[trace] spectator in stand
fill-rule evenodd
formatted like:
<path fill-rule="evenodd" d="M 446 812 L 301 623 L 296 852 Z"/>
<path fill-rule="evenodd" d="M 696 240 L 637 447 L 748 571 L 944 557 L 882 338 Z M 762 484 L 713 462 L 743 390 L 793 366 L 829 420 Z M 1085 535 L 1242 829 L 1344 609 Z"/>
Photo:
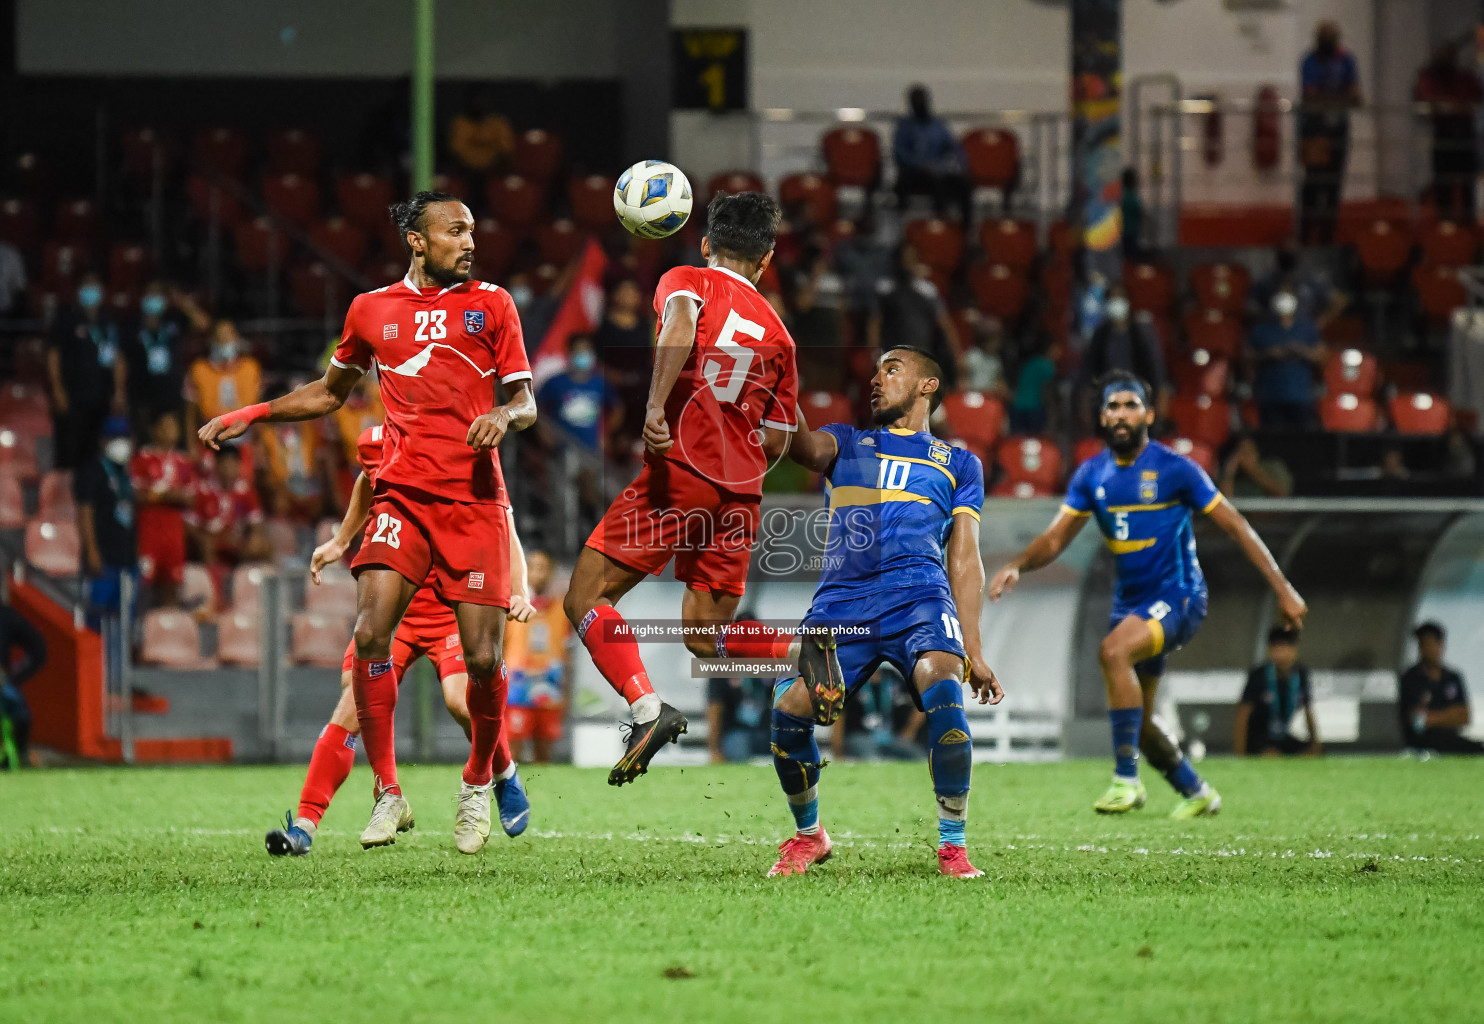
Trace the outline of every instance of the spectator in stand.
<path fill-rule="evenodd" d="M 1348 295 L 1334 287 L 1326 274 L 1311 267 L 1301 260 L 1299 248 L 1295 242 L 1288 240 L 1275 248 L 1274 270 L 1253 282 L 1248 294 L 1248 315 L 1255 320 L 1266 317 L 1271 310 L 1274 297 L 1283 288 L 1291 290 L 1298 300 L 1297 318 L 1312 320 L 1321 332 L 1348 307 Z"/>
<path fill-rule="evenodd" d="M 1054 393 L 1056 374 L 1054 357 L 1055 347 L 1046 336 L 1041 336 L 1032 354 L 1022 362 L 1017 374 L 1015 388 L 1009 414 L 1010 425 L 1013 432 L 1020 435 L 1034 436 L 1046 433 L 1055 399 Z"/>
<path fill-rule="evenodd" d="M 60 469 L 78 469 L 95 461 L 99 450 L 100 428 L 110 413 L 122 413 L 127 407 L 127 371 L 120 344 L 120 331 L 103 304 L 104 290 L 100 277 L 90 272 L 84 275 L 77 289 L 75 303 L 59 313 L 50 331 L 47 360 L 54 419 L 54 465 Z"/>
<path fill-rule="evenodd" d="M 1228 498 L 1251 497 L 1289 497 L 1293 490 L 1293 478 L 1290 470 L 1282 460 L 1275 457 L 1263 458 L 1251 433 L 1243 433 L 1236 437 L 1230 447 L 1230 451 L 1222 465 L 1218 487 Z"/>
<path fill-rule="evenodd" d="M 870 346 L 880 351 L 883 343 L 917 348 L 932 354 L 944 371 L 943 388 L 951 390 L 956 384 L 957 367 L 962 363 L 959 339 L 945 303 L 931 277 L 930 268 L 918 256 L 914 245 L 904 244 L 898 250 L 896 275 L 878 282 L 876 306 L 867 323 L 867 335 Z"/>
<path fill-rule="evenodd" d="M 618 394 L 597 366 L 596 351 L 589 335 L 574 335 L 568 340 L 567 369 L 548 380 L 540 389 L 538 401 L 566 433 L 577 440 L 583 449 L 596 454 L 604 452 L 609 437 L 623 423 L 624 409 Z M 549 440 L 559 448 L 561 441 L 553 437 Z"/>
<path fill-rule="evenodd" d="M 73 482 L 78 516 L 77 523 L 83 558 L 83 572 L 88 579 L 87 594 L 93 609 L 118 609 L 121 596 L 122 578 L 137 578 L 138 558 L 135 496 L 129 470 L 133 449 L 128 420 L 121 416 L 113 416 L 105 422 L 102 430 L 104 441 L 102 453 L 77 469 Z"/>
<path fill-rule="evenodd" d="M 15 770 L 30 764 L 29 733 L 32 720 L 29 706 L 20 688 L 45 665 L 47 658 L 47 645 L 44 637 L 38 629 L 7 602 L 0 598 L 0 721 L 0 755 L 9 769 Z M 17 648 L 20 656 L 13 655 Z"/>
<path fill-rule="evenodd" d="M 794 275 L 793 310 L 786 319 L 795 342 L 799 377 L 803 389 L 842 392 L 846 386 L 844 350 L 844 326 L 841 308 L 843 287 L 822 250 L 811 246 L 803 255 L 801 269 Z"/>
<path fill-rule="evenodd" d="M 1124 258 L 1137 261 L 1143 259 L 1146 254 L 1144 242 L 1145 210 L 1140 190 L 1137 169 L 1131 166 L 1125 168 L 1122 175 L 1120 206 L 1122 224 L 1121 231 L 1121 241 Z"/>
<path fill-rule="evenodd" d="M 1254 326 L 1249 337 L 1250 355 L 1256 365 L 1253 394 L 1258 406 L 1262 429 L 1311 429 L 1315 423 L 1315 372 L 1326 360 L 1327 352 L 1314 321 L 1299 315 L 1299 301 L 1291 282 L 1284 282 L 1272 300 L 1272 317 Z"/>
<path fill-rule="evenodd" d="M 340 445 L 340 456 L 345 467 L 356 467 L 358 438 L 363 431 L 384 422 L 385 414 L 375 370 L 371 373 L 360 375 L 345 403 L 331 415 L 334 433 Z"/>
<path fill-rule="evenodd" d="M 1461 730 L 1470 724 L 1471 714 L 1467 692 L 1463 678 L 1457 671 L 1443 664 L 1446 642 L 1446 632 L 1438 622 L 1426 621 L 1415 628 L 1419 660 L 1401 675 L 1399 683 L 1399 706 L 1402 733 L 1406 747 L 1414 750 L 1470 754 L 1484 753 L 1484 745 L 1463 736 Z"/>
<path fill-rule="evenodd" d="M 1300 196 L 1300 238 L 1307 244 L 1330 244 L 1333 240 L 1348 149 L 1350 110 L 1361 102 L 1357 65 L 1354 56 L 1340 45 L 1340 29 L 1334 22 L 1324 21 L 1316 27 L 1315 48 L 1305 55 L 1301 67 L 1302 102 L 1299 114 L 1299 157 L 1304 170 Z"/>
<path fill-rule="evenodd" d="M 851 227 L 851 231 L 833 244 L 833 264 L 844 285 L 848 311 L 866 315 L 874 309 L 879 285 L 891 278 L 893 271 L 893 252 L 878 239 L 875 216 L 868 208 Z"/>
<path fill-rule="evenodd" d="M 265 517 L 256 491 L 242 476 L 240 449 L 224 445 L 216 455 L 210 472 L 197 481 L 192 508 L 184 515 L 188 536 L 201 560 L 212 573 L 220 593 L 227 570 L 240 563 L 265 560 L 271 557 L 271 546 L 265 527 Z"/>
<path fill-rule="evenodd" d="M 474 91 L 464 111 L 450 120 L 448 134 L 448 150 L 465 170 L 479 176 L 504 170 L 514 149 L 514 134 L 508 119 L 496 112 L 493 97 L 486 89 L 480 88 Z"/>
<path fill-rule="evenodd" d="M 1383 449 L 1377 472 L 1379 479 L 1387 481 L 1404 482 L 1410 480 L 1411 474 L 1406 464 L 1404 455 L 1401 448 L 1393 445 Z"/>
<path fill-rule="evenodd" d="M 334 426 L 324 421 L 265 424 L 265 429 L 258 432 L 256 453 L 260 456 L 257 464 L 263 468 L 263 482 L 272 516 L 304 525 L 313 525 L 325 511 L 325 494 L 332 492 L 325 436 Z M 304 380 L 290 382 L 291 389 Z"/>
<path fill-rule="evenodd" d="M 28 284 L 24 261 L 18 249 L 7 241 L 0 240 L 0 317 L 15 317 L 20 315 L 25 303 Z"/>
<path fill-rule="evenodd" d="M 151 432 L 161 413 L 180 413 L 183 407 L 184 373 L 182 342 L 189 331 L 203 332 L 209 328 L 210 320 L 188 295 L 168 288 L 157 280 L 149 283 L 141 297 L 139 319 L 126 331 L 124 349 L 127 360 L 130 411 L 138 433 Z"/>
<path fill-rule="evenodd" d="M 708 755 L 711 763 L 742 762 L 769 753 L 769 738 L 767 728 L 763 724 L 768 681 L 748 678 L 717 677 L 706 680 L 707 706 L 706 710 Z"/>
<path fill-rule="evenodd" d="M 946 122 L 932 113 L 931 92 L 919 83 L 907 91 L 909 115 L 898 120 L 893 137 L 893 157 L 896 167 L 896 193 L 898 208 L 904 210 L 911 195 L 925 195 L 931 198 L 937 217 L 946 217 L 948 205 L 955 205 L 966 229 L 972 224 L 972 186 L 967 173 L 967 159 L 961 144 Z"/>
<path fill-rule="evenodd" d="M 1460 40 L 1443 43 L 1434 51 L 1431 61 L 1419 72 L 1413 98 L 1428 105 L 1432 126 L 1432 152 L 1433 192 L 1439 214 L 1444 218 L 1472 225 L 1475 218 L 1475 190 L 1479 164 L 1477 152 L 1477 114 L 1484 92 L 1477 72 L 1459 63 Z"/>
<path fill-rule="evenodd" d="M 213 327 L 211 345 L 208 356 L 196 359 L 189 368 L 186 384 L 187 414 L 187 436 L 194 439 L 201 424 L 241 406 L 258 402 L 261 396 L 261 367 L 257 360 L 246 351 L 246 344 L 231 320 L 220 320 Z"/>
<path fill-rule="evenodd" d="M 150 606 L 178 606 L 186 556 L 184 514 L 194 501 L 195 473 L 193 465 L 180 448 L 181 430 L 178 412 L 165 411 L 157 413 L 151 427 L 149 442 L 134 455 L 130 465 L 130 474 L 138 505 L 138 549 L 141 578 L 151 591 Z"/>
<path fill-rule="evenodd" d="M 505 634 L 504 658 L 510 677 L 507 720 L 512 757 L 520 761 L 526 741 L 532 742 L 534 763 L 550 763 L 552 744 L 561 738 L 565 711 L 569 702 L 570 679 L 569 662 L 570 627 L 562 608 L 562 595 L 554 586 L 554 563 L 548 552 L 538 548 L 526 551 L 528 587 L 536 614 L 527 623 L 508 619 Z"/>
<path fill-rule="evenodd" d="M 966 316 L 973 332 L 969 345 L 965 348 L 962 372 L 962 389 L 993 395 L 1003 400 L 1010 399 L 1003 358 L 1004 334 L 1003 324 L 997 316 L 981 316 L 971 309 Z"/>
<path fill-rule="evenodd" d="M 1109 289 L 1105 306 L 1106 316 L 1094 330 L 1080 361 L 1073 386 L 1079 414 L 1085 417 L 1084 426 L 1091 428 L 1094 415 L 1092 397 L 1093 383 L 1107 373 L 1116 370 L 1126 371 L 1152 384 L 1156 393 L 1156 410 L 1160 418 L 1166 417 L 1171 392 L 1164 359 L 1151 317 L 1144 313 L 1133 315 L 1126 289 L 1120 284 Z"/>
<path fill-rule="evenodd" d="M 653 360 L 654 328 L 637 281 L 624 277 L 609 288 L 603 319 L 593 337 L 604 377 L 614 386 L 622 402 L 625 422 L 642 425 L 644 408 L 647 398 Z"/>
<path fill-rule="evenodd" d="M 1309 670 L 1298 662 L 1298 633 L 1279 626 L 1268 633 L 1267 661 L 1251 669 L 1236 712 L 1234 734 L 1234 752 L 1239 756 L 1250 754 L 1268 756 L 1296 754 L 1321 755 L 1322 748 L 1313 711 Z M 1304 713 L 1309 739 L 1304 740 L 1294 736 L 1289 727 L 1291 720 L 1301 707 Z"/>

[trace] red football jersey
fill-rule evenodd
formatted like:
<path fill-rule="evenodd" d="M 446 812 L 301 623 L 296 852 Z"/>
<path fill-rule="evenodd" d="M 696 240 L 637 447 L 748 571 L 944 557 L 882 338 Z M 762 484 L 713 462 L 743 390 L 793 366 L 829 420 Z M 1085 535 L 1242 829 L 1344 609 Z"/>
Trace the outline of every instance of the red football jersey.
<path fill-rule="evenodd" d="M 508 292 L 494 285 L 470 280 L 450 288 L 419 290 L 407 280 L 356 297 L 347 315 L 343 337 L 332 358 L 334 365 L 368 371 L 374 360 L 379 369 L 380 392 L 386 410 L 385 455 L 376 479 L 467 504 L 507 503 L 495 452 L 477 452 L 465 443 L 471 423 L 496 405 L 495 380 L 507 384 L 532 378 L 518 315 Z"/>
<path fill-rule="evenodd" d="M 255 525 L 264 522 L 265 517 L 256 490 L 246 480 L 236 479 L 230 488 L 223 488 L 213 474 L 207 474 L 196 484 L 194 505 L 185 514 L 185 521 L 215 535 L 232 530 L 241 525 Z"/>
<path fill-rule="evenodd" d="M 770 303 L 747 278 L 723 268 L 674 267 L 660 279 L 653 302 L 662 327 L 668 303 L 676 295 L 686 295 L 700 303 L 695 343 L 665 407 L 673 443 L 665 457 L 730 492 L 745 496 L 760 496 L 767 461 L 760 444 L 762 426 L 793 432 L 797 427 L 797 377 L 794 342 Z"/>
<path fill-rule="evenodd" d="M 149 446 L 145 446 L 136 453 L 130 463 L 130 473 L 138 501 L 142 504 L 158 504 L 162 493 L 173 490 L 189 490 L 193 487 L 196 475 L 191 462 L 182 452 Z"/>

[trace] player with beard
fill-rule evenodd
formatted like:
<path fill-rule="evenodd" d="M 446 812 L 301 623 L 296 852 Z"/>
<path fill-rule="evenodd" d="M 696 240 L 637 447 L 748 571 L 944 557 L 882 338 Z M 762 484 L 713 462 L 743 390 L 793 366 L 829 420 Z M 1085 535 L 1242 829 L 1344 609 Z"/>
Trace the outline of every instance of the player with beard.
<path fill-rule="evenodd" d="M 1149 385 L 1126 371 L 1112 371 L 1097 383 L 1102 402 L 1100 422 L 1110 447 L 1082 464 L 1073 476 L 1063 505 L 1050 526 L 992 579 L 988 594 L 993 602 L 1014 587 L 1022 573 L 1046 566 L 1062 552 L 1092 516 L 1116 559 L 1115 607 L 1098 655 L 1109 702 L 1115 760 L 1114 782 L 1093 807 L 1099 813 L 1120 814 L 1142 807 L 1148 797 L 1136 767 L 1139 749 L 1183 797 L 1171 815 L 1178 820 L 1216 814 L 1222 808 L 1219 793 L 1196 773 L 1153 711 L 1167 653 L 1191 641 L 1207 612 L 1207 588 L 1197 557 L 1191 521 L 1193 511 L 1203 511 L 1234 540 L 1276 594 L 1280 619 L 1290 629 L 1300 628 L 1307 608 L 1254 530 L 1194 462 L 1147 436 L 1155 415 Z"/>

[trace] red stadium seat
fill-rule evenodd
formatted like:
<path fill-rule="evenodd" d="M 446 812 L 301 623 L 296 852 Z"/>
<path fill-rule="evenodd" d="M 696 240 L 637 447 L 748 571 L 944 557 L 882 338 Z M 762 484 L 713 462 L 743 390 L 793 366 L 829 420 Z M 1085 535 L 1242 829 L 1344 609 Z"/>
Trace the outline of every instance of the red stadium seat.
<path fill-rule="evenodd" d="M 347 569 L 333 567 L 323 572 L 319 584 L 310 583 L 305 590 L 305 610 L 332 617 L 355 615 L 357 600 L 357 586 L 355 578 Z M 342 647 L 345 638 L 342 634 Z"/>
<path fill-rule="evenodd" d="M 34 206 L 26 200 L 17 198 L 0 199 L 0 241 L 9 242 L 23 254 L 30 252 L 36 244 L 39 238 L 38 217 Z"/>
<path fill-rule="evenodd" d="M 297 531 L 294 524 L 285 519 L 273 517 L 266 520 L 265 529 L 275 564 L 281 566 L 285 563 L 298 558 L 300 551 Z"/>
<path fill-rule="evenodd" d="M 1378 362 L 1375 356 L 1354 348 L 1332 352 L 1326 362 L 1323 375 L 1327 391 L 1333 395 L 1348 394 L 1369 397 L 1375 393 L 1378 377 Z"/>
<path fill-rule="evenodd" d="M 214 215 L 223 227 L 234 227 L 243 221 L 245 214 L 241 201 L 237 194 L 228 188 L 216 185 L 210 178 L 195 174 L 187 180 L 187 196 L 193 217 L 203 225 L 209 225 Z"/>
<path fill-rule="evenodd" d="M 40 475 L 34 436 L 19 433 L 11 428 L 0 429 L 0 470 L 7 471 L 23 480 L 34 480 Z"/>
<path fill-rule="evenodd" d="M 1370 284 L 1389 284 L 1405 265 L 1410 254 L 1411 244 L 1410 236 L 1387 220 L 1377 219 L 1367 224 L 1358 234 L 1355 240 L 1356 251 L 1367 280 Z"/>
<path fill-rule="evenodd" d="M 218 658 L 225 664 L 243 667 L 256 667 L 260 660 L 259 617 L 258 610 L 256 606 L 250 609 L 235 609 L 217 618 Z"/>
<path fill-rule="evenodd" d="M 542 210 L 542 200 L 541 189 L 531 180 L 519 175 L 494 176 L 487 181 L 487 199 L 495 217 L 504 225 L 521 234 L 539 219 Z"/>
<path fill-rule="evenodd" d="M 970 176 L 976 186 L 1005 190 L 1017 179 L 1019 171 L 1019 145 L 1017 136 L 1009 131 L 991 128 L 982 128 L 969 131 L 963 136 L 962 143 L 967 157 Z"/>
<path fill-rule="evenodd" d="M 1046 297 L 1049 312 L 1064 313 L 1070 309 L 1072 302 L 1074 282 L 1072 271 L 1069 266 L 1056 263 L 1049 263 L 1042 268 L 1040 280 L 1042 290 Z"/>
<path fill-rule="evenodd" d="M 296 305 L 303 315 L 315 318 L 323 317 L 341 303 L 340 295 L 345 290 L 339 287 L 339 279 L 324 262 L 316 261 L 296 268 L 287 278 Z"/>
<path fill-rule="evenodd" d="M 1073 464 L 1079 466 L 1084 462 L 1101 453 L 1106 447 L 1106 443 L 1099 437 L 1085 437 L 1076 442 L 1073 451 Z"/>
<path fill-rule="evenodd" d="M 1000 438 L 1005 424 L 1006 412 L 1002 401 L 994 396 L 975 391 L 962 391 L 948 395 L 943 402 L 943 410 L 951 430 L 955 437 L 964 441 L 966 446 L 988 465 L 993 447 Z"/>
<path fill-rule="evenodd" d="M 146 184 L 152 181 L 156 173 L 167 174 L 173 166 L 173 148 L 162 132 L 153 128 L 135 128 L 124 131 L 120 137 L 123 173 L 137 183 Z"/>
<path fill-rule="evenodd" d="M 1227 392 L 1230 376 L 1230 363 L 1225 357 L 1212 355 L 1207 349 L 1195 349 L 1185 356 L 1178 358 L 1173 368 L 1173 376 L 1177 393 L 1185 395 L 1204 395 L 1221 398 Z"/>
<path fill-rule="evenodd" d="M 512 166 L 515 173 L 544 186 L 554 179 L 561 166 L 563 158 L 563 145 L 559 136 L 539 128 L 533 128 L 519 134 L 515 140 L 515 146 L 512 156 Z"/>
<path fill-rule="evenodd" d="M 251 221 L 238 225 L 235 231 L 238 261 L 243 270 L 253 273 L 265 273 L 271 265 L 281 271 L 287 247 L 285 238 L 274 226 L 272 221 L 265 217 L 260 217 Z"/>
<path fill-rule="evenodd" d="M 75 519 L 76 513 L 72 472 L 67 470 L 53 470 L 46 473 L 41 479 L 38 496 L 38 516 L 45 519 L 57 521 Z"/>
<path fill-rule="evenodd" d="M 719 193 L 735 194 L 745 192 L 762 192 L 767 190 L 763 180 L 752 172 L 743 170 L 734 170 L 715 175 L 707 184 L 705 195 L 707 203 Z"/>
<path fill-rule="evenodd" d="M 1415 435 L 1441 435 L 1447 431 L 1451 417 L 1451 408 L 1446 398 L 1426 392 L 1409 392 L 1396 394 L 1389 403 L 1389 414 L 1395 428 L 1399 433 Z"/>
<path fill-rule="evenodd" d="M 962 229 L 959 225 L 939 219 L 915 220 L 907 224 L 905 230 L 905 240 L 915 248 L 920 259 L 936 272 L 951 273 L 959 266 L 964 250 L 964 238 Z"/>
<path fill-rule="evenodd" d="M 1474 226 L 1445 220 L 1437 222 L 1424 232 L 1421 241 L 1425 265 L 1455 267 L 1475 264 L 1479 245 L 1478 231 Z"/>
<path fill-rule="evenodd" d="M 1379 411 L 1375 403 L 1370 397 L 1341 392 L 1328 394 L 1319 404 L 1320 421 L 1326 431 L 1341 433 L 1360 433 L 1373 432 L 1379 428 Z"/>
<path fill-rule="evenodd" d="M 1239 355 L 1243 346 L 1243 339 L 1240 319 L 1235 315 L 1228 315 L 1217 309 L 1194 310 L 1187 314 L 1184 321 L 1187 343 L 1191 349 L 1204 349 L 1213 355 L 1231 359 Z"/>
<path fill-rule="evenodd" d="M 1219 310 L 1227 314 L 1240 314 L 1244 309 L 1251 280 L 1250 272 L 1244 265 L 1235 263 L 1206 263 L 1196 266 L 1191 272 L 1191 283 L 1200 307 Z"/>
<path fill-rule="evenodd" d="M 0 467 L 0 530 L 14 530 L 24 528 L 27 519 L 23 491 L 20 478 L 7 467 Z"/>
<path fill-rule="evenodd" d="M 318 174 L 320 159 L 320 144 L 317 135 L 303 129 L 289 128 L 270 133 L 266 139 L 269 170 L 281 174 L 295 174 L 308 177 Z"/>
<path fill-rule="evenodd" d="M 1010 437 L 999 443 L 996 452 L 999 464 L 1004 469 L 1007 479 L 1020 483 L 1028 483 L 1051 492 L 1060 486 L 1062 474 L 1062 458 L 1060 450 L 1052 440 L 1034 437 Z"/>
<path fill-rule="evenodd" d="M 96 204 L 92 199 L 79 198 L 62 201 L 58 204 L 51 236 L 59 241 L 83 244 L 90 244 L 97 240 L 100 220 L 100 215 Z"/>
<path fill-rule="evenodd" d="M 1137 311 L 1145 311 L 1161 315 L 1168 315 L 1174 303 L 1175 293 L 1175 278 L 1167 268 L 1147 263 L 1125 265 L 1123 275 L 1124 284 L 1128 294 L 1131 308 Z"/>
<path fill-rule="evenodd" d="M 1177 395 L 1172 399 L 1170 409 L 1171 415 L 1181 435 L 1208 445 L 1214 449 L 1219 449 L 1226 441 L 1231 431 L 1230 408 L 1226 401 L 1202 394 L 1198 395 Z"/>
<path fill-rule="evenodd" d="M 294 615 L 291 620 L 291 657 L 294 664 L 336 669 L 341 667 L 353 623 L 353 618 L 306 611 Z"/>
<path fill-rule="evenodd" d="M 87 270 L 92 254 L 87 246 L 73 243 L 48 242 L 43 251 L 42 276 L 42 284 L 70 291 L 70 285 Z"/>
<path fill-rule="evenodd" d="M 80 541 L 75 522 L 68 520 L 50 521 L 37 518 L 30 521 L 26 528 L 24 545 L 25 557 L 37 570 L 50 576 L 76 576 L 80 567 Z"/>
<path fill-rule="evenodd" d="M 811 429 L 817 429 L 822 425 L 832 423 L 852 423 L 855 418 L 852 405 L 845 396 L 832 392 L 819 390 L 806 393 L 801 402 L 801 410 Z"/>
<path fill-rule="evenodd" d="M 830 131 L 822 137 L 821 146 L 829 177 L 837 185 L 872 187 L 879 181 L 881 166 L 881 146 L 879 138 L 873 130 L 854 126 L 841 126 Z"/>
<path fill-rule="evenodd" d="M 463 202 L 468 203 L 468 191 L 466 181 L 462 176 L 454 176 L 443 174 L 434 174 L 431 183 L 431 189 L 453 196 Z"/>
<path fill-rule="evenodd" d="M 377 230 L 388 221 L 392 194 L 391 182 L 387 177 L 366 173 L 341 175 L 336 182 L 336 197 L 342 216 L 348 221 L 365 229 Z"/>
<path fill-rule="evenodd" d="M 815 224 L 829 224 L 836 219 L 838 203 L 835 192 L 823 178 L 813 173 L 803 173 L 786 176 L 779 183 L 779 198 L 786 217 L 795 218 L 802 212 Z"/>
<path fill-rule="evenodd" d="M 143 622 L 143 636 L 140 659 L 144 664 L 178 670 L 197 670 L 214 667 L 214 660 L 202 656 L 200 652 L 200 633 L 198 625 L 191 615 L 177 609 L 163 608 L 146 613 Z"/>
<path fill-rule="evenodd" d="M 232 607 L 234 611 L 249 611 L 256 612 L 260 604 L 261 589 L 265 581 L 273 573 L 273 565 L 264 563 L 251 563 L 237 566 L 231 576 Z"/>
<path fill-rule="evenodd" d="M 977 265 L 971 268 L 969 274 L 969 284 L 981 312 L 999 317 L 1003 321 L 1009 322 L 1016 319 L 1024 309 L 1028 298 L 1028 286 L 1024 276 L 1001 264 Z"/>
<path fill-rule="evenodd" d="M 560 219 L 538 227 L 536 234 L 536 242 L 542 260 L 560 266 L 564 266 L 580 253 L 585 246 L 588 236 L 579 230 L 571 219 Z"/>
<path fill-rule="evenodd" d="M 266 176 L 262 183 L 263 199 L 271 210 L 290 223 L 300 228 L 306 228 L 319 216 L 319 198 L 318 187 L 312 179 L 296 172 L 285 172 Z"/>
<path fill-rule="evenodd" d="M 1468 298 L 1467 289 L 1459 278 L 1457 268 L 1450 266 L 1437 266 L 1427 267 L 1419 266 L 1412 271 L 1412 282 L 1428 320 L 1435 325 L 1447 324 L 1456 309 L 1467 304 Z"/>
<path fill-rule="evenodd" d="M 602 232 L 609 230 L 615 222 L 614 205 L 615 179 L 595 174 L 575 177 L 569 182 L 568 197 L 574 222 L 584 230 Z"/>
<path fill-rule="evenodd" d="M 193 610 L 200 608 L 210 613 L 215 609 L 217 602 L 217 592 L 209 570 L 200 563 L 188 562 L 184 568 L 184 579 L 181 589 L 181 607 Z"/>
<path fill-rule="evenodd" d="M 310 229 L 309 236 L 312 242 L 326 253 L 352 267 L 358 266 L 365 258 L 368 248 L 368 236 L 360 226 L 343 217 L 334 217 L 319 222 Z"/>
<path fill-rule="evenodd" d="M 407 275 L 408 261 L 377 257 L 369 260 L 361 266 L 361 274 L 378 287 L 397 283 Z M 474 276 L 477 279 L 487 279 L 490 275 L 481 274 L 476 264 Z"/>
<path fill-rule="evenodd" d="M 1022 272 L 1027 272 L 1037 257 L 1037 240 L 1035 226 L 1030 221 L 1007 219 L 987 220 L 980 227 L 979 237 L 987 260 L 992 263 L 1000 263 Z"/>
<path fill-rule="evenodd" d="M 1214 475 L 1216 471 L 1216 457 L 1215 450 L 1207 444 L 1189 438 L 1181 437 L 1172 440 L 1168 445 L 1176 452 L 1189 458 L 1208 473 Z"/>
<path fill-rule="evenodd" d="M 129 243 L 116 243 L 110 251 L 108 285 L 111 290 L 120 291 L 138 291 L 144 286 L 150 271 L 149 255 L 143 246 Z"/>
<path fill-rule="evenodd" d="M 1027 499 L 1056 496 L 1058 492 L 1057 488 L 1029 481 L 1017 480 L 1005 477 L 990 490 L 990 497 L 1003 498 Z"/>
<path fill-rule="evenodd" d="M 1069 264 L 1073 254 L 1080 245 L 1080 240 L 1067 222 L 1058 220 L 1050 225 L 1048 231 L 1048 246 L 1056 262 L 1060 264 Z"/>
<path fill-rule="evenodd" d="M 199 131 L 193 139 L 193 150 L 196 161 L 204 170 L 217 172 L 231 178 L 240 179 L 246 163 L 248 147 L 245 135 L 235 129 L 220 127 Z"/>
<path fill-rule="evenodd" d="M 478 277 L 482 280 L 497 280 L 503 278 L 515 253 L 519 240 L 499 222 L 491 218 L 483 218 L 476 222 L 474 233 L 475 247 L 475 262 L 478 269 Z"/>

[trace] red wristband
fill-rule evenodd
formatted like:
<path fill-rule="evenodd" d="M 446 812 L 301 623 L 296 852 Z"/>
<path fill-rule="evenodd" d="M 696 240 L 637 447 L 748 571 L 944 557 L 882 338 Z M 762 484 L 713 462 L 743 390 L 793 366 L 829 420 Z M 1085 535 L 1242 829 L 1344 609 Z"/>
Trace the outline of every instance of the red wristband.
<path fill-rule="evenodd" d="M 224 414 L 222 418 L 223 424 L 229 426 L 238 423 L 251 424 L 268 416 L 270 409 L 269 403 L 259 403 Z"/>

